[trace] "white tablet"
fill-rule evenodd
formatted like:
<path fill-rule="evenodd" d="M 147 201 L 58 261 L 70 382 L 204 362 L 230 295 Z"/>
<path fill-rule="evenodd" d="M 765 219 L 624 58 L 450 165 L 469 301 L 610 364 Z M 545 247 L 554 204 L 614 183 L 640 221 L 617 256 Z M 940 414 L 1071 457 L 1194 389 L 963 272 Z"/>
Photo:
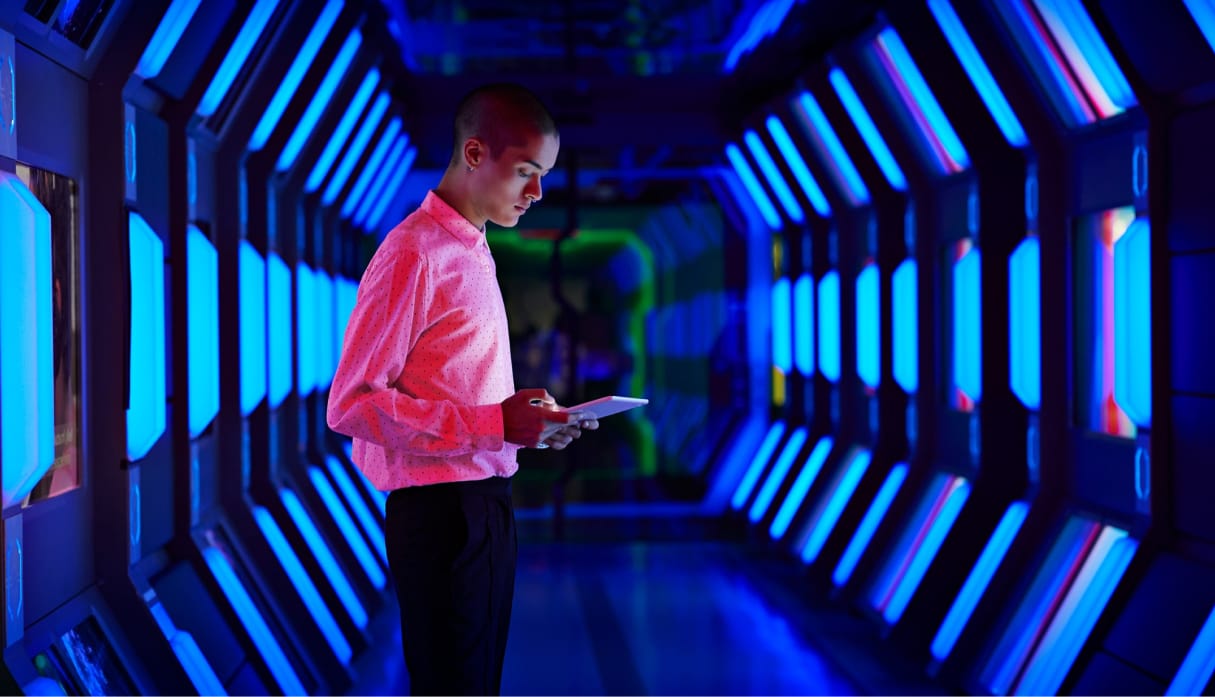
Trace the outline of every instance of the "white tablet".
<path fill-rule="evenodd" d="M 648 404 L 648 399 L 612 395 L 603 397 L 576 405 L 563 407 L 561 411 L 568 413 L 578 413 L 588 416 L 593 416 L 598 419 Z"/>

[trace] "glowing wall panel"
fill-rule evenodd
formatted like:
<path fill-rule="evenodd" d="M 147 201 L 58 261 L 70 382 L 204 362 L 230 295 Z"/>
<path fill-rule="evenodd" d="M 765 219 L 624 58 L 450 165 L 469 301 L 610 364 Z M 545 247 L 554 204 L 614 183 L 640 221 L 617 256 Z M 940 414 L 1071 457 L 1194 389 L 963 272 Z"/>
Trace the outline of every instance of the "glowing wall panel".
<path fill-rule="evenodd" d="M 187 247 L 189 378 L 189 429 L 191 438 L 197 438 L 217 415 L 219 408 L 219 359 L 218 256 L 214 245 L 194 224 L 187 227 Z"/>
<path fill-rule="evenodd" d="M 166 429 L 166 362 L 164 266 L 163 242 L 138 213 L 130 212 L 129 217 L 129 233 L 131 276 L 130 379 L 130 399 L 127 411 L 127 457 L 133 462 L 144 457 Z"/>

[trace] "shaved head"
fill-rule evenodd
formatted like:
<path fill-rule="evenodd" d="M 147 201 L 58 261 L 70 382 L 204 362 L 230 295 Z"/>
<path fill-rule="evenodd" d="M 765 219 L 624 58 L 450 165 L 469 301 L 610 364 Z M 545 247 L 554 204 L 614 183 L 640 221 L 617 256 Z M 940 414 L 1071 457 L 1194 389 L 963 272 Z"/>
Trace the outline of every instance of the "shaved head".
<path fill-rule="evenodd" d="M 470 138 L 477 138 L 485 143 L 491 157 L 496 159 L 506 147 L 524 142 L 527 137 L 534 135 L 558 137 L 556 125 L 550 113 L 533 93 L 520 85 L 509 83 L 496 83 L 477 88 L 464 97 L 457 108 L 454 127 L 455 137 L 452 159 L 452 165 L 460 161 L 464 144 Z"/>

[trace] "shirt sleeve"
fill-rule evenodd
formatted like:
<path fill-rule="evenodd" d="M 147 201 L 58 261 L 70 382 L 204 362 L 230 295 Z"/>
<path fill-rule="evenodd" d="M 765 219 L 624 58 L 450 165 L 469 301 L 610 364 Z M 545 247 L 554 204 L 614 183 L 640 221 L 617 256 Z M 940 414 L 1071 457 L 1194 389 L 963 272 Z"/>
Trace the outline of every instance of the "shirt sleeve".
<path fill-rule="evenodd" d="M 359 286 L 356 304 L 349 321 L 337 370 L 331 387 L 327 407 L 327 423 L 333 430 L 395 451 L 422 456 L 455 456 L 481 451 L 498 451 L 504 447 L 501 404 L 465 405 L 446 400 L 417 399 L 396 388 L 400 377 L 409 367 L 409 352 L 427 326 L 427 308 L 431 306 L 434 292 L 425 255 L 415 250 L 400 250 L 374 255 Z"/>

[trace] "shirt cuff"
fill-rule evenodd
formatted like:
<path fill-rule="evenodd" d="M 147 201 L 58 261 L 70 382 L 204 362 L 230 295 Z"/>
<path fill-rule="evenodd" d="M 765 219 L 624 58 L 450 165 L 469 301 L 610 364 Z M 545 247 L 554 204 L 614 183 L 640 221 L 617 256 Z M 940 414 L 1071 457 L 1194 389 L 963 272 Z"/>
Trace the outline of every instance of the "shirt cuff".
<path fill-rule="evenodd" d="M 472 407 L 474 415 L 473 424 L 473 443 L 476 450 L 501 451 L 505 443 L 504 434 L 504 423 L 501 404 L 491 404 Z"/>

